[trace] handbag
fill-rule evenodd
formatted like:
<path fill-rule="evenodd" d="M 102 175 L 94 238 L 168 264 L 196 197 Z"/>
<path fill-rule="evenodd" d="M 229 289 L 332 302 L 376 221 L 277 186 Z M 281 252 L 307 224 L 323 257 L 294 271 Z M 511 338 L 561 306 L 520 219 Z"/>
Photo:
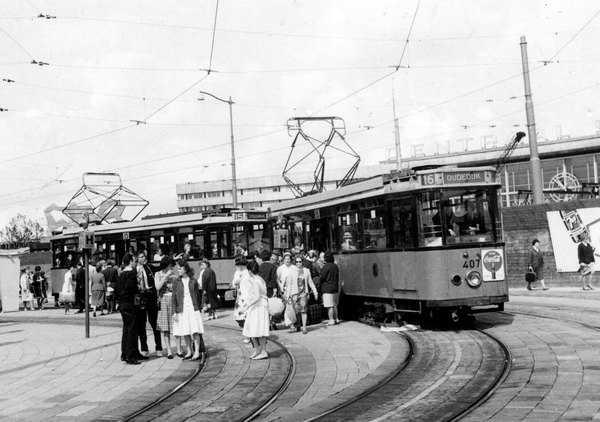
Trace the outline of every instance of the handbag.
<path fill-rule="evenodd" d="M 580 269 L 582 276 L 585 276 L 591 273 L 591 269 L 589 265 L 581 265 Z"/>
<path fill-rule="evenodd" d="M 525 281 L 528 283 L 535 282 L 536 280 L 536 273 L 531 270 L 529 270 L 525 275 Z"/>
<path fill-rule="evenodd" d="M 235 299 L 237 295 L 236 294 L 236 290 L 226 290 L 225 293 L 224 297 L 225 301 L 230 301 Z"/>
<path fill-rule="evenodd" d="M 144 294 L 135 294 L 133 303 L 135 307 L 138 307 L 142 309 L 145 309 L 147 302 L 147 300 Z"/>
<path fill-rule="evenodd" d="M 59 292 L 59 301 L 62 303 L 74 303 L 75 301 L 75 292 Z"/>
<path fill-rule="evenodd" d="M 285 325 L 290 326 L 294 325 L 297 322 L 296 313 L 292 302 L 290 298 L 287 303 L 285 307 L 284 320 Z"/>
<path fill-rule="evenodd" d="M 268 298 L 268 302 L 269 314 L 274 317 L 281 315 L 284 311 L 285 310 L 285 306 L 283 302 L 280 298 L 276 297 L 270 297 L 272 298 Z"/>

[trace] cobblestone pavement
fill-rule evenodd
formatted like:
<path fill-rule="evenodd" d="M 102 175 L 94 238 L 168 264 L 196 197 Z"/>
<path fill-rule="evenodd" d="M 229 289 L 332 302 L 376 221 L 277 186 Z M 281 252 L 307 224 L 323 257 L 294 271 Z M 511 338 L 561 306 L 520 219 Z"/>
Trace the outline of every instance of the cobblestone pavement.
<path fill-rule="evenodd" d="M 40 421 L 53 419 L 82 421 L 89 420 L 117 420 L 133 413 L 174 388 L 193 373 L 194 366 L 180 360 L 154 357 L 144 364 L 135 366 L 123 364 L 120 360 L 121 319 L 118 314 L 91 318 L 90 338 L 85 338 L 84 314 L 65 315 L 62 309 L 49 308 L 45 310 L 0 314 L 0 376 L 3 381 L 0 387 L 0 420 Z M 313 413 L 332 406 L 358 393 L 379 378 L 383 379 L 400 361 L 402 355 L 392 351 L 405 344 L 397 334 L 381 332 L 376 328 L 353 322 L 343 322 L 339 325 L 328 327 L 320 325 L 309 326 L 307 335 L 282 329 L 272 333 L 273 337 L 290 349 L 299 365 L 285 400 L 281 400 L 262 415 L 263 420 L 273 420 L 283 417 L 292 421 L 291 415 Z M 209 349 L 226 348 L 228 344 L 217 344 L 230 341 L 219 335 L 211 336 L 211 332 L 237 327 L 228 311 L 223 311 L 217 320 L 205 321 L 205 340 Z M 250 354 L 249 346 L 243 346 L 245 351 L 242 355 Z M 334 395 L 336 400 L 323 400 Z M 148 335 L 151 350 L 152 335 Z M 241 332 L 237 341 L 241 344 Z"/>
<path fill-rule="evenodd" d="M 51 308 L 46 310 L 0 314 L 0 421 L 62 421 L 117 420 L 133 413 L 170 391 L 191 375 L 198 366 L 179 360 L 154 357 L 144 364 L 135 366 L 125 365 L 119 360 L 121 321 L 119 314 L 91 318 L 90 338 L 85 338 L 84 314 L 64 316 L 64 310 Z M 518 420 L 600 420 L 600 341 L 597 330 L 572 323 L 565 319 L 600 326 L 600 290 L 586 291 L 576 288 L 552 288 L 547 291 L 512 289 L 506 312 L 478 315 L 477 319 L 486 331 L 501 338 L 511 349 L 514 361 L 512 370 L 502 387 L 478 410 L 470 415 L 469 420 L 513 421 Z M 376 383 L 400 365 L 407 347 L 401 336 L 354 322 L 344 322 L 336 327 L 310 326 L 308 335 L 281 329 L 271 335 L 290 349 L 299 365 L 291 385 L 280 401 L 261 415 L 260 420 L 304 420 L 347 400 Z M 208 350 L 231 350 L 231 356 L 244 361 L 238 368 L 253 367 L 245 360 L 251 349 L 241 343 L 241 335 L 228 311 L 221 311 L 219 319 L 205 322 Z M 534 310 L 555 319 L 542 319 L 522 314 Z M 218 330 L 230 330 L 227 336 Z M 202 417 L 210 421 L 210 413 Z"/>

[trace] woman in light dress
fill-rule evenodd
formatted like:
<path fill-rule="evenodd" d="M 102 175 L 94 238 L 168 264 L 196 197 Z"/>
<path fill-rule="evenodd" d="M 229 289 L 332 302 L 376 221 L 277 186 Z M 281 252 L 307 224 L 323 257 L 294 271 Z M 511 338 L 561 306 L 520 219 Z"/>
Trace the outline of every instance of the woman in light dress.
<path fill-rule="evenodd" d="M 19 280 L 21 291 L 21 299 L 23 303 L 24 311 L 27 311 L 27 306 L 26 302 L 29 302 L 30 310 L 35 310 L 33 306 L 33 294 L 30 289 L 31 284 L 29 275 L 27 269 L 23 268 L 21 271 L 20 280 Z"/>
<path fill-rule="evenodd" d="M 267 289 L 265 281 L 258 275 L 259 267 L 258 263 L 252 259 L 247 265 L 250 283 L 247 298 L 241 309 L 246 313 L 246 318 L 243 330 L 243 335 L 247 337 L 251 338 L 254 348 L 254 353 L 250 355 L 250 358 L 256 360 L 268 359 L 268 355 L 266 350 L 267 340 L 269 336 L 270 318 L 268 307 Z"/>
<path fill-rule="evenodd" d="M 201 307 L 198 282 L 193 276 L 194 272 L 187 262 L 183 259 L 178 262 L 177 269 L 179 277 L 173 284 L 172 304 L 173 322 L 173 331 L 174 335 L 185 339 L 187 350 L 187 354 L 182 358 L 185 360 L 189 359 L 194 361 L 204 359 L 204 354 L 205 350 L 201 350 L 201 337 L 204 332 L 202 316 L 200 311 Z M 190 343 L 193 337 L 194 348 L 193 353 Z"/>
<path fill-rule="evenodd" d="M 68 263 L 68 269 L 65 274 L 64 278 L 64 282 L 60 293 L 67 294 L 71 294 L 73 302 L 75 298 L 75 287 L 76 283 L 73 276 L 74 265 L 71 260 Z M 63 303 L 65 308 L 65 315 L 70 315 L 70 301 L 66 299 Z"/>
<path fill-rule="evenodd" d="M 236 269 L 232 283 L 231 288 L 235 289 L 237 293 L 236 298 L 236 302 L 234 306 L 234 319 L 238 322 L 239 326 L 243 328 L 245 324 L 246 314 L 244 307 L 248 299 L 249 290 L 251 286 L 250 276 L 247 269 L 248 259 L 243 255 L 240 254 L 235 257 L 234 262 Z M 251 339 L 245 338 L 244 343 L 250 343 Z"/>
<path fill-rule="evenodd" d="M 160 304 L 160 308 L 158 313 L 157 322 L 158 330 L 163 334 L 163 344 L 166 345 L 167 358 L 172 360 L 173 356 L 171 346 L 171 338 L 170 334 L 173 330 L 172 315 L 172 302 L 173 284 L 178 278 L 173 269 L 175 262 L 170 256 L 163 256 L 160 261 L 160 268 L 162 269 L 155 274 L 155 286 L 158 293 L 158 299 Z M 178 356 L 183 357 L 181 346 L 181 338 L 175 336 Z"/>

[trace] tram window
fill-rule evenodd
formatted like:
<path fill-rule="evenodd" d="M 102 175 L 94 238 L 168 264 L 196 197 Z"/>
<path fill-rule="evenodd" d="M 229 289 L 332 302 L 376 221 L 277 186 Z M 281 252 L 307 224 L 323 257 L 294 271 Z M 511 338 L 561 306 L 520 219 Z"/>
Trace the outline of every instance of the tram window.
<path fill-rule="evenodd" d="M 248 251 L 248 241 L 246 233 L 246 229 L 245 225 L 240 224 L 233 226 L 232 240 L 233 246 L 233 256 L 240 255 L 247 255 Z"/>
<path fill-rule="evenodd" d="M 228 247 L 229 247 L 227 232 L 227 228 L 223 227 L 213 228 L 207 229 L 209 242 L 210 242 L 210 253 L 209 258 L 222 258 L 231 257 Z M 208 256 L 208 251 L 204 250 L 206 251 Z"/>
<path fill-rule="evenodd" d="M 489 192 L 485 190 L 469 191 L 457 191 L 443 192 L 445 202 L 450 200 L 453 205 L 453 212 L 452 221 L 455 227 L 457 227 L 456 236 L 447 239 L 447 244 L 462 243 L 483 242 L 492 240 L 490 208 L 490 197 Z"/>
<path fill-rule="evenodd" d="M 337 244 L 340 245 L 340 250 L 357 250 L 357 239 L 359 231 L 359 220 L 357 212 L 349 212 L 347 213 L 341 213 L 337 215 L 338 221 Z"/>
<path fill-rule="evenodd" d="M 290 224 L 290 237 L 293 243 L 292 248 L 296 250 L 296 252 L 301 251 L 299 250 L 304 250 L 303 229 L 303 224 L 300 220 L 300 222 L 295 222 Z"/>
<path fill-rule="evenodd" d="M 204 230 L 202 229 L 198 229 L 200 230 L 196 230 L 195 229 L 192 249 L 196 251 L 197 253 L 197 257 L 202 258 L 205 256 L 204 234 Z"/>
<path fill-rule="evenodd" d="M 384 221 L 384 208 L 382 207 L 374 209 L 361 210 L 363 233 L 363 239 L 358 241 L 357 249 L 383 249 L 387 247 L 386 231 Z"/>
<path fill-rule="evenodd" d="M 393 226 L 393 247 L 401 247 L 405 248 L 414 246 L 413 225 L 413 209 L 412 202 L 409 197 L 408 199 L 391 202 L 391 206 Z"/>
<path fill-rule="evenodd" d="M 256 251 L 260 252 L 265 249 L 269 250 L 269 234 L 266 229 L 265 224 L 261 223 L 248 224 L 248 238 L 249 252 L 253 252 Z"/>
<path fill-rule="evenodd" d="M 440 211 L 439 206 L 439 192 L 425 192 L 420 195 L 420 214 L 419 237 L 419 246 L 442 246 L 442 227 L 439 216 Z"/>

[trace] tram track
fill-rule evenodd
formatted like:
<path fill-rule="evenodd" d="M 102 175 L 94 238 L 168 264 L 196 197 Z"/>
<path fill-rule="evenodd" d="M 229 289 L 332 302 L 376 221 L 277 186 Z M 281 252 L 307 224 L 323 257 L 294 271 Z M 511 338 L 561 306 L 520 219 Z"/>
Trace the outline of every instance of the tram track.
<path fill-rule="evenodd" d="M 227 371 L 223 368 L 227 364 L 227 360 L 215 363 L 219 366 L 213 375 L 201 378 L 211 362 L 211 357 L 188 378 L 176 388 L 145 408 L 118 422 L 165 420 L 182 420 L 205 421 L 225 420 L 239 422 L 248 422 L 254 420 L 261 414 L 286 391 L 296 371 L 296 360 L 287 347 L 277 340 L 269 339 L 270 346 L 275 345 L 281 353 L 270 351 L 270 360 L 260 361 L 252 361 L 248 365 L 265 363 L 270 365 L 272 360 L 285 359 L 288 363 L 288 368 L 285 375 L 279 384 L 272 391 L 259 393 L 248 392 L 248 384 L 255 381 L 258 375 L 250 372 L 248 377 L 238 374 L 234 376 L 222 375 Z M 239 334 L 239 329 L 214 324 L 212 328 Z M 228 398 L 241 397 L 241 393 L 247 397 L 241 401 L 235 402 L 230 399 L 228 405 L 215 405 L 216 402 L 227 402 Z M 276 379 L 265 377 L 264 385 L 276 383 Z M 252 395 L 257 397 L 266 396 L 260 400 L 251 400 Z M 179 407 L 185 407 L 185 412 L 181 412 Z"/>
<path fill-rule="evenodd" d="M 411 348 L 410 357 L 395 372 L 378 384 L 340 405 L 307 419 L 301 419 L 306 422 L 321 421 L 367 421 L 378 422 L 388 420 L 398 420 L 458 421 L 488 400 L 502 383 L 510 371 L 511 363 L 510 351 L 505 345 L 493 336 L 480 330 L 467 330 L 463 332 L 431 331 L 400 333 L 407 341 Z M 482 351 L 474 360 L 473 353 L 478 348 Z"/>

